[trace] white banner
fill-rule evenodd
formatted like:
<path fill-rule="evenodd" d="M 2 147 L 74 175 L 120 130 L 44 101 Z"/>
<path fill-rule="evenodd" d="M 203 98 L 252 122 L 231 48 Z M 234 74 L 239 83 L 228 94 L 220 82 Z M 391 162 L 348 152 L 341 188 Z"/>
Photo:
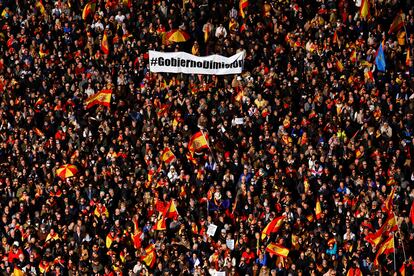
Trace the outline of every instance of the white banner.
<path fill-rule="evenodd" d="M 149 51 L 149 57 L 150 71 L 153 72 L 176 73 L 193 74 L 222 75 L 235 74 L 239 74 L 242 72 L 245 55 L 245 51 L 236 54 L 228 58 L 220 55 L 213 55 L 202 57 L 196 56 L 183 52 L 169 52 L 169 53 L 153 51 Z"/>

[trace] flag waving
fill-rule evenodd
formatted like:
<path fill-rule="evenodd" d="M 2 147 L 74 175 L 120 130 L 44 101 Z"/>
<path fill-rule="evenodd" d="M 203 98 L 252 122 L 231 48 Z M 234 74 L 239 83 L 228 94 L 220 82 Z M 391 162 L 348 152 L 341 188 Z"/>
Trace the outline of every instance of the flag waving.
<path fill-rule="evenodd" d="M 262 241 L 267 235 L 268 237 L 271 233 L 275 233 L 279 230 L 283 223 L 286 216 L 284 215 L 281 216 L 274 219 L 263 229 L 261 237 Z"/>
<path fill-rule="evenodd" d="M 192 153 L 199 151 L 203 149 L 208 149 L 208 141 L 207 143 L 208 136 L 206 135 L 202 135 L 204 134 L 200 131 L 193 135 L 190 140 L 188 146 L 189 151 Z"/>
<path fill-rule="evenodd" d="M 365 18 L 369 16 L 369 8 L 370 10 L 369 4 L 369 0 L 362 0 L 360 8 L 360 16 L 361 18 Z"/>
<path fill-rule="evenodd" d="M 388 34 L 392 34 L 392 33 L 396 32 L 403 27 L 404 23 L 403 17 L 403 13 L 400 11 L 395 18 L 392 23 L 389 30 Z"/>
<path fill-rule="evenodd" d="M 85 20 L 86 20 L 87 17 L 94 12 L 95 12 L 96 4 L 93 2 L 88 2 L 85 6 L 82 13 L 82 19 Z"/>
<path fill-rule="evenodd" d="M 378 71 L 386 72 L 385 71 L 386 67 L 385 58 L 383 47 L 383 43 L 381 43 L 379 48 L 376 54 L 375 64 L 376 64 Z"/>
<path fill-rule="evenodd" d="M 240 0 L 239 4 L 240 14 L 243 17 L 241 18 L 245 18 L 246 15 L 244 11 L 248 6 L 249 4 L 248 0 Z"/>
<path fill-rule="evenodd" d="M 112 90 L 108 89 L 105 89 L 89 97 L 86 101 L 86 108 L 88 109 L 96 105 L 102 105 L 108 107 L 110 107 L 111 96 L 112 94 Z"/>
<path fill-rule="evenodd" d="M 145 255 L 141 256 L 141 259 L 147 266 L 151 268 L 155 265 L 156 259 L 155 246 L 152 244 L 145 248 Z"/>
<path fill-rule="evenodd" d="M 321 217 L 322 213 L 321 205 L 319 199 L 317 199 L 315 210 L 316 218 L 318 221 Z"/>
<path fill-rule="evenodd" d="M 289 253 L 289 249 L 280 245 L 277 244 L 273 242 L 272 242 L 266 247 L 266 251 L 272 254 L 274 254 L 281 257 L 285 258 L 287 257 Z"/>
<path fill-rule="evenodd" d="M 394 239 L 394 235 L 392 235 L 388 238 L 384 242 L 380 247 L 377 253 L 374 261 L 374 265 L 377 266 L 378 266 L 378 257 L 383 254 L 389 254 L 394 252 L 395 248 Z"/>
<path fill-rule="evenodd" d="M 176 158 L 174 154 L 171 150 L 171 149 L 167 147 L 167 148 L 164 149 L 161 154 L 161 159 L 164 163 L 168 165 L 169 164 L 175 160 Z"/>

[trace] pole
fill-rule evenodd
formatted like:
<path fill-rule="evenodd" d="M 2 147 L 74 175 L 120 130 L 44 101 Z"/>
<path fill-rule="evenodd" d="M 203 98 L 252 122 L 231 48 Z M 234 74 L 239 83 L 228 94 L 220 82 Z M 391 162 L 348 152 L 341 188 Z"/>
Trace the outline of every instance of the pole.
<path fill-rule="evenodd" d="M 402 237 L 399 225 L 397 224 L 399 223 L 396 223 L 399 235 L 401 239 L 401 243 L 403 251 L 404 259 L 405 263 L 407 261 L 406 256 L 406 254 L 404 246 Z M 395 217 L 396 217 L 394 211 L 392 211 L 394 216 Z"/>
<path fill-rule="evenodd" d="M 397 270 L 396 265 L 396 247 L 394 247 L 394 271 L 396 271 Z M 395 233 L 393 233 L 393 238 L 395 238 Z"/>

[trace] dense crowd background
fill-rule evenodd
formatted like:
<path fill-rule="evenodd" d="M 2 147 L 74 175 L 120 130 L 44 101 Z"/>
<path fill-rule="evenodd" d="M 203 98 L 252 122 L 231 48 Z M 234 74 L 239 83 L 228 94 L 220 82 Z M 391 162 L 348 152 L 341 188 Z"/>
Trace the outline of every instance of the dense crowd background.
<path fill-rule="evenodd" d="M 360 1 L 250 1 L 244 19 L 239 15 L 239 1 L 115 1 L 96 1 L 96 11 L 83 21 L 84 1 L 43 1 L 44 11 L 34 1 L 2 0 L 0 4 L 0 238 L 0 274 L 9 275 L 20 270 L 27 275 L 214 275 L 219 271 L 231 275 L 345 275 L 358 269 L 365 275 L 392 275 L 405 263 L 406 275 L 411 275 L 414 233 L 409 211 L 414 198 L 413 185 L 413 113 L 414 109 L 413 78 L 414 21 L 412 1 L 370 1 L 370 16 L 359 18 Z M 245 49 L 247 54 L 243 73 L 236 76 L 218 76 L 155 74 L 149 71 L 147 50 L 184 51 L 202 56 L 215 53 L 228 56 Z M 395 234 L 395 253 L 381 255 L 375 266 L 376 249 L 364 237 L 379 230 L 388 215 L 384 210 L 384 203 L 394 187 L 393 210 L 399 227 Z M 197 153 L 192 162 L 188 154 L 188 140 L 200 129 L 209 136 L 209 148 Z M 99 106 L 86 109 L 85 99 L 105 88 L 113 90 L 110 108 Z M 180 216 L 167 219 L 165 231 L 153 230 L 163 206 L 173 200 Z M 168 43 L 163 33 L 179 28 L 188 33 L 191 39 L 182 43 Z M 279 230 L 261 240 L 262 230 L 272 219 L 283 215 L 287 217 Z M 62 164 L 74 164 L 80 171 L 73 177 L 62 179 L 55 174 Z M 269 254 L 265 249 L 271 241 L 290 249 L 288 258 Z M 386 72 L 376 71 L 375 56 L 381 41 L 384 45 Z M 405 26 L 388 35 L 391 24 L 400 11 L 404 12 Z M 167 165 L 159 157 L 167 146 L 175 155 L 177 160 Z M 147 266 L 146 251 L 152 243 L 155 249 L 155 263 Z M 108 37 L 110 54 L 102 54 L 101 41 L 105 30 Z M 218 226 L 214 236 L 206 235 L 209 224 Z M 323 213 L 317 219 L 314 214 L 317 200 Z M 226 240 L 234 240 L 234 250 L 226 246 Z"/>

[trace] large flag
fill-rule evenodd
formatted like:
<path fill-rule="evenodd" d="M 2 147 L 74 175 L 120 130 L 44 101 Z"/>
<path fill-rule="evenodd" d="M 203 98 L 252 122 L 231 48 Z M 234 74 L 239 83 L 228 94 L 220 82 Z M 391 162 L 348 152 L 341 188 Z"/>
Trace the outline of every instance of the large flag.
<path fill-rule="evenodd" d="M 85 6 L 82 13 L 82 19 L 85 20 L 86 20 L 87 17 L 95 11 L 96 5 L 94 2 L 88 2 Z"/>
<path fill-rule="evenodd" d="M 164 217 L 167 218 L 177 219 L 178 217 L 178 213 L 177 209 L 173 200 L 170 200 L 170 201 L 167 205 L 165 209 Z"/>
<path fill-rule="evenodd" d="M 375 64 L 376 64 L 378 71 L 386 72 L 385 71 L 386 67 L 385 58 L 383 47 L 383 43 L 381 43 L 379 48 L 376 54 Z"/>
<path fill-rule="evenodd" d="M 282 216 L 275 218 L 264 228 L 262 232 L 261 237 L 262 241 L 267 235 L 268 237 L 271 233 L 275 233 L 278 232 L 278 231 L 282 225 L 286 217 L 287 216 L 283 215 Z"/>
<path fill-rule="evenodd" d="M 208 147 L 208 141 L 207 143 L 208 136 L 203 134 L 201 131 L 193 135 L 190 140 L 188 146 L 189 151 L 192 153 L 193 153 L 202 149 L 207 149 Z"/>
<path fill-rule="evenodd" d="M 110 52 L 109 47 L 108 39 L 106 31 L 105 31 L 103 35 L 103 37 L 101 43 L 101 49 L 104 54 L 109 55 Z"/>
<path fill-rule="evenodd" d="M 243 17 L 241 18 L 245 18 L 246 15 L 244 11 L 248 6 L 249 4 L 248 0 L 240 0 L 239 4 L 240 14 Z"/>
<path fill-rule="evenodd" d="M 145 255 L 141 256 L 141 260 L 149 267 L 152 268 L 154 265 L 156 261 L 156 259 L 155 246 L 152 244 L 145 249 Z"/>
<path fill-rule="evenodd" d="M 362 0 L 360 8 L 360 17 L 363 18 L 367 18 L 365 17 L 369 16 L 369 8 L 370 10 L 369 4 L 369 0 Z"/>
<path fill-rule="evenodd" d="M 108 89 L 104 89 L 93 95 L 89 97 L 86 101 L 86 108 L 88 109 L 96 105 L 102 105 L 108 107 L 110 107 L 111 96 L 112 94 L 112 90 Z"/>
<path fill-rule="evenodd" d="M 394 235 L 389 236 L 379 248 L 374 261 L 374 265 L 377 266 L 378 266 L 378 257 L 383 254 L 389 254 L 393 252 L 394 252 L 395 248 L 394 241 Z"/>
<path fill-rule="evenodd" d="M 387 235 L 392 231 L 396 231 L 398 228 L 395 217 L 393 213 L 389 213 L 389 216 L 381 227 L 377 232 L 372 234 L 368 234 L 365 238 L 367 242 L 369 242 L 372 246 L 376 247 L 381 242 L 383 235 Z"/>
<path fill-rule="evenodd" d="M 280 245 L 277 244 L 273 242 L 272 242 L 266 247 L 266 251 L 272 254 L 274 254 L 281 257 L 285 258 L 287 257 L 289 253 L 289 249 Z"/>
<path fill-rule="evenodd" d="M 403 13 L 400 11 L 394 19 L 390 27 L 388 34 L 394 33 L 395 32 L 402 28 L 404 24 L 403 17 Z"/>
<path fill-rule="evenodd" d="M 319 199 L 317 199 L 315 210 L 316 218 L 318 221 L 321 217 L 322 212 L 321 205 Z"/>
<path fill-rule="evenodd" d="M 174 153 L 170 150 L 171 149 L 167 147 L 167 148 L 164 149 L 161 154 L 161 159 L 164 163 L 169 164 L 175 160 L 176 159 Z"/>

